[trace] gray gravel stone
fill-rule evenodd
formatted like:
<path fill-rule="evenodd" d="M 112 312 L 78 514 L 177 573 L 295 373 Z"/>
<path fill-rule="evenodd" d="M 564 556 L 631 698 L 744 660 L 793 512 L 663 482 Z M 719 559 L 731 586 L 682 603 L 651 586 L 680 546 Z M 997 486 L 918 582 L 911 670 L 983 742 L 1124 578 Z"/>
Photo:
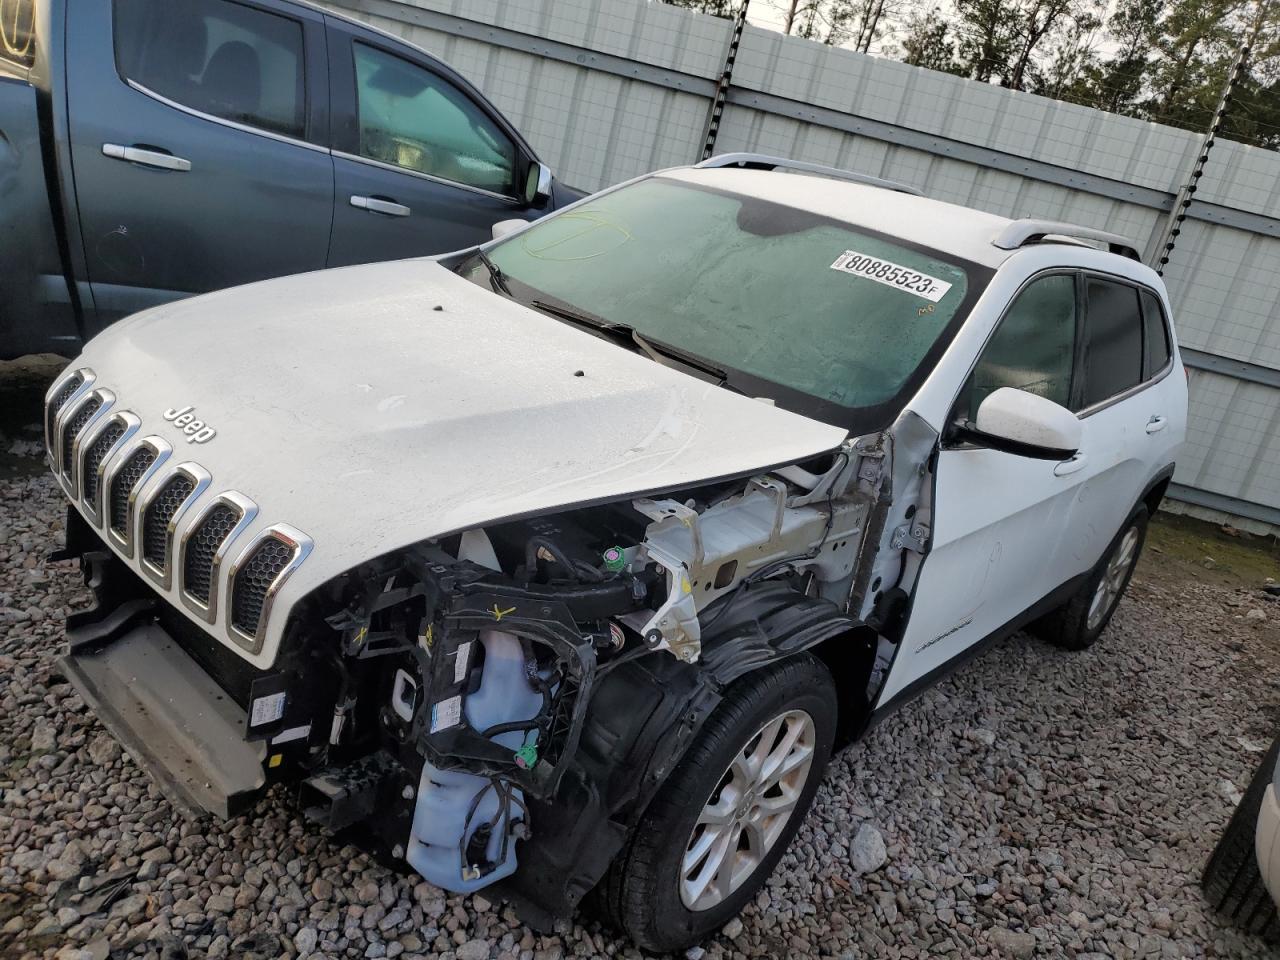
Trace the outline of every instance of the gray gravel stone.
<path fill-rule="evenodd" d="M 887 860 L 887 852 L 883 836 L 875 826 L 865 823 L 859 826 L 849 850 L 850 861 L 855 870 L 861 874 L 873 873 L 881 868 Z"/>

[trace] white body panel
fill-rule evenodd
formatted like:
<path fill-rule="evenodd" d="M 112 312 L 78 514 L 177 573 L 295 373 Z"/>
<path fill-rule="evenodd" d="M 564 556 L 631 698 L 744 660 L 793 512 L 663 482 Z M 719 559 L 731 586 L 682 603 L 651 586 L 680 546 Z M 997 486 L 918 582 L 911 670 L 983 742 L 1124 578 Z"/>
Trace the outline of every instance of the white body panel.
<path fill-rule="evenodd" d="M 286 522 L 314 539 L 314 551 L 282 586 L 273 608 L 265 644 L 256 656 L 236 650 L 260 668 L 273 663 L 289 607 L 311 590 L 357 563 L 416 542 L 510 517 L 750 473 L 833 449 L 847 432 L 719 388 L 493 294 L 425 259 L 339 269 L 269 281 L 169 304 L 122 321 L 92 340 L 75 365 L 90 368 L 117 397 L 116 406 L 142 418 L 140 436 L 158 434 L 174 446 L 173 462 L 193 459 L 212 474 L 212 485 L 184 514 L 176 538 L 214 495 L 232 489 L 254 500 L 260 510 L 235 549 L 272 523 Z M 200 445 L 162 417 L 166 410 L 187 406 L 217 434 Z M 221 612 L 215 625 L 191 619 L 226 643 Z M 176 609 L 185 609 L 173 589 L 166 593 Z"/>
<path fill-rule="evenodd" d="M 938 454 L 930 550 L 923 563 L 905 635 L 878 701 L 881 705 L 1005 625 L 1053 590 L 1094 566 L 1149 482 L 1172 463 L 1185 434 L 1187 388 L 1175 342 L 1172 369 L 1162 378 L 1094 412 L 1081 411 L 1078 461 L 1069 466 L 989 449 L 941 449 Z M 998 272 L 935 371 L 908 406 L 941 432 L 959 391 L 1008 304 L 1027 279 L 1045 270 L 1067 266 L 1121 275 L 1163 291 L 1162 281 L 1144 265 L 1088 249 L 1047 245 L 1018 251 Z M 1148 432 L 1149 421 L 1164 417 L 1158 429 Z"/>

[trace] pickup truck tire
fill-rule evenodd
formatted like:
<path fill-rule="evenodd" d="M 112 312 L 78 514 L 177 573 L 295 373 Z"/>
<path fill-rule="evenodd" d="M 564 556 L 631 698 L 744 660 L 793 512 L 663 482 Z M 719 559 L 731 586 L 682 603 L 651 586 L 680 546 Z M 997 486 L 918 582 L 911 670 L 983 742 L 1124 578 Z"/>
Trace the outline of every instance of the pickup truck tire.
<path fill-rule="evenodd" d="M 1109 622 L 1130 581 L 1143 547 L 1149 519 L 1146 505 L 1139 505 L 1128 517 L 1084 583 L 1071 598 L 1032 625 L 1032 632 L 1049 642 L 1066 650 L 1083 650 L 1094 644 Z"/>
<path fill-rule="evenodd" d="M 838 707 L 834 683 L 826 667 L 810 654 L 799 654 L 739 678 L 730 687 L 679 764 L 656 795 L 603 882 L 599 902 L 608 918 L 643 949 L 660 953 L 686 947 L 718 930 L 744 907 L 775 868 L 808 810 L 832 751 Z M 750 772 L 764 766 L 791 770 L 772 786 L 767 775 Z M 787 811 L 759 819 L 769 800 L 780 801 Z M 700 899 L 692 893 L 699 877 L 712 876 Z M 722 825 L 709 825 L 706 818 L 720 819 L 720 808 L 727 811 Z M 714 869 L 715 862 L 730 864 L 729 871 Z M 717 887 L 720 877 L 728 877 L 727 890 Z M 700 860 L 694 848 L 709 847 Z"/>
<path fill-rule="evenodd" d="M 1266 888 L 1260 872 L 1255 845 L 1257 824 L 1267 786 L 1271 783 L 1280 747 L 1280 738 L 1277 738 L 1259 766 L 1205 866 L 1201 881 L 1206 900 L 1224 917 L 1246 931 L 1260 935 L 1269 944 L 1280 942 L 1280 923 L 1275 902 Z"/>

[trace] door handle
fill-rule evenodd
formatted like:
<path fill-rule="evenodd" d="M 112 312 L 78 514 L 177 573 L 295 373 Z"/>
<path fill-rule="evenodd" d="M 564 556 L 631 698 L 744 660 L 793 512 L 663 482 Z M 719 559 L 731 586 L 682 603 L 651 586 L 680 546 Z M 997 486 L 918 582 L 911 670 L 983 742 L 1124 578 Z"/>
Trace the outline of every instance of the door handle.
<path fill-rule="evenodd" d="M 1145 428 L 1146 434 L 1153 434 L 1165 428 L 1167 424 L 1167 417 L 1154 414 L 1149 420 Z"/>
<path fill-rule="evenodd" d="M 410 216 L 411 211 L 409 207 L 392 201 L 376 197 L 354 195 L 349 198 L 351 206 L 371 212 L 400 217 Z"/>
<path fill-rule="evenodd" d="M 1087 456 L 1082 453 L 1077 453 L 1071 459 L 1057 463 L 1053 471 L 1054 475 L 1059 476 L 1066 476 L 1074 473 L 1082 469 L 1087 464 Z"/>
<path fill-rule="evenodd" d="M 101 146 L 103 155 L 112 158 L 160 169 L 178 172 L 188 172 L 191 168 L 191 161 L 164 152 L 133 146 L 125 146 L 117 144 L 105 143 Z"/>

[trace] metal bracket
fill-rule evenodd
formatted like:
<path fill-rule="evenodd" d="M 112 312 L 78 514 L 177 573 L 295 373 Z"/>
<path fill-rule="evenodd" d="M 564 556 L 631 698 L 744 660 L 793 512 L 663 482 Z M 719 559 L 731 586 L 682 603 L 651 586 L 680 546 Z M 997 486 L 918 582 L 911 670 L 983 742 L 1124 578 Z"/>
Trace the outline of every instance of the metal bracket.
<path fill-rule="evenodd" d="M 914 524 L 907 522 L 895 528 L 892 533 L 891 544 L 892 549 L 907 549 L 920 554 L 924 553 L 929 534 L 929 528 L 922 524 Z"/>

